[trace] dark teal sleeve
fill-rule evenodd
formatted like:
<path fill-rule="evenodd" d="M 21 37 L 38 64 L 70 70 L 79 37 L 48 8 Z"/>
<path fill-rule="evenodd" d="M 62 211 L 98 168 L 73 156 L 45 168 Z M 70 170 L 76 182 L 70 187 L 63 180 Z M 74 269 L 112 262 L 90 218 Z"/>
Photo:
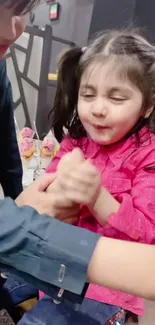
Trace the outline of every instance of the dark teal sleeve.
<path fill-rule="evenodd" d="M 86 283 L 88 265 L 94 249 L 99 238 L 97 234 L 60 222 L 54 218 L 39 215 L 36 211 L 29 207 L 18 208 L 11 199 L 6 199 L 0 202 L 0 270 L 7 266 L 10 271 L 21 276 L 45 292 L 50 294 L 50 289 L 52 285 L 59 287 L 77 294 L 81 294 Z"/>
<path fill-rule="evenodd" d="M 6 64 L 5 60 L 0 61 L 0 182 L 3 188 L 5 196 L 10 197 L 14 199 L 19 195 L 22 190 L 22 166 L 18 147 L 15 129 L 14 121 L 13 108 L 12 91 L 11 86 L 6 73 Z"/>

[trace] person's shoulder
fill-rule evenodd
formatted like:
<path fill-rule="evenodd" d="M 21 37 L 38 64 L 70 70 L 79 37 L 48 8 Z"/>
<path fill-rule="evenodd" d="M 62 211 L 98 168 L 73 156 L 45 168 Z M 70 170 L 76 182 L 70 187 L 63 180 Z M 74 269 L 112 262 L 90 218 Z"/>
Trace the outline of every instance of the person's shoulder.
<path fill-rule="evenodd" d="M 138 163 L 139 168 L 143 168 L 143 169 L 148 166 L 155 166 L 155 134 L 151 132 L 148 132 L 145 136 L 145 138 L 140 140 L 142 141 L 141 142 L 136 154 L 136 156 Z"/>
<path fill-rule="evenodd" d="M 2 60 L 0 60 L 0 72 L 4 71 L 5 69 L 6 71 L 6 60 L 4 59 Z"/>
<path fill-rule="evenodd" d="M 3 103 L 6 96 L 5 97 L 8 87 L 9 89 L 9 80 L 7 76 L 6 60 L 4 59 L 2 60 L 0 60 L 0 96 L 1 106 L 2 104 Z"/>
<path fill-rule="evenodd" d="M 6 71 L 6 60 L 4 59 L 2 60 L 0 60 L 0 84 L 3 84 L 5 82 L 6 83 L 7 72 Z"/>
<path fill-rule="evenodd" d="M 140 139 L 139 151 L 142 151 L 144 155 L 146 155 L 153 151 L 154 153 L 155 151 L 155 134 L 149 131 L 145 134 L 145 137 Z"/>

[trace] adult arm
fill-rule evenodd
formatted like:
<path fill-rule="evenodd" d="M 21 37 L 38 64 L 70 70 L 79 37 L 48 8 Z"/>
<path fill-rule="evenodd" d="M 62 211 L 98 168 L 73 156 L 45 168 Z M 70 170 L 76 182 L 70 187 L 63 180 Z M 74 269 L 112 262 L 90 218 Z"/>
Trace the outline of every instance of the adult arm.
<path fill-rule="evenodd" d="M 99 240 L 93 254 L 88 270 L 88 281 L 95 284 L 128 293 L 148 299 L 155 300 L 155 246 L 134 243 L 121 241 L 102 237 Z"/>
<path fill-rule="evenodd" d="M 85 285 L 88 265 L 94 249 L 99 237 L 98 235 L 60 222 L 46 215 L 40 215 L 33 209 L 27 206 L 21 207 L 17 207 L 15 203 L 9 198 L 0 201 L 0 269 L 3 270 L 6 268 L 12 272 L 19 275 L 32 284 L 50 294 L 50 285 L 54 285 L 77 294 L 81 294 Z"/>

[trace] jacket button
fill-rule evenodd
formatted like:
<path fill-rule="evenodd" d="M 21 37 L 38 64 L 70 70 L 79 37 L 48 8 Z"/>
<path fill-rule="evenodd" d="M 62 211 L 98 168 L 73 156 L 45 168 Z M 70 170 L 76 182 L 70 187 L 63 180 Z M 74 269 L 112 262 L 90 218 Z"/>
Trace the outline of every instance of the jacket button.
<path fill-rule="evenodd" d="M 66 266 L 63 264 L 61 264 L 60 267 L 58 279 L 59 282 L 63 282 L 65 275 L 66 270 Z"/>
<path fill-rule="evenodd" d="M 60 289 L 57 296 L 59 298 L 57 299 L 53 299 L 53 302 L 56 304 L 61 304 L 62 302 L 61 298 L 62 298 L 64 293 L 64 289 Z"/>

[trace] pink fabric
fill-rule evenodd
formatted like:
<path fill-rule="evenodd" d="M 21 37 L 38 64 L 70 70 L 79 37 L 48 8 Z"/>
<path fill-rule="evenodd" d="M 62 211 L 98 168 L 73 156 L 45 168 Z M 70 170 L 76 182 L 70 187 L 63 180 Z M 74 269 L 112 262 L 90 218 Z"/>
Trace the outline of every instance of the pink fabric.
<path fill-rule="evenodd" d="M 123 240 L 140 242 L 144 243 L 155 244 L 155 170 L 151 171 L 144 170 L 146 167 L 155 165 L 155 135 L 151 133 L 145 128 L 139 133 L 140 139 L 139 146 L 135 135 L 131 136 L 128 140 L 106 147 L 101 146 L 95 143 L 90 139 L 72 140 L 67 137 L 62 141 L 59 152 L 47 169 L 47 172 L 55 172 L 58 164 L 62 156 L 76 147 L 80 147 L 84 154 L 86 159 L 90 158 L 100 173 L 102 178 L 102 183 L 109 191 L 120 203 L 120 208 L 118 212 L 109 215 L 107 224 L 103 227 L 96 221 L 95 217 L 91 215 L 87 208 L 82 206 L 78 226 L 93 231 L 110 238 L 122 239 Z M 90 285 L 87 292 L 86 297 L 98 301 L 113 305 L 119 306 L 126 310 L 129 310 L 139 315 L 143 315 L 143 300 L 128 294 L 100 287 L 96 285 Z"/>
<path fill-rule="evenodd" d="M 44 292 L 39 291 L 39 297 L 40 299 L 44 296 Z"/>

